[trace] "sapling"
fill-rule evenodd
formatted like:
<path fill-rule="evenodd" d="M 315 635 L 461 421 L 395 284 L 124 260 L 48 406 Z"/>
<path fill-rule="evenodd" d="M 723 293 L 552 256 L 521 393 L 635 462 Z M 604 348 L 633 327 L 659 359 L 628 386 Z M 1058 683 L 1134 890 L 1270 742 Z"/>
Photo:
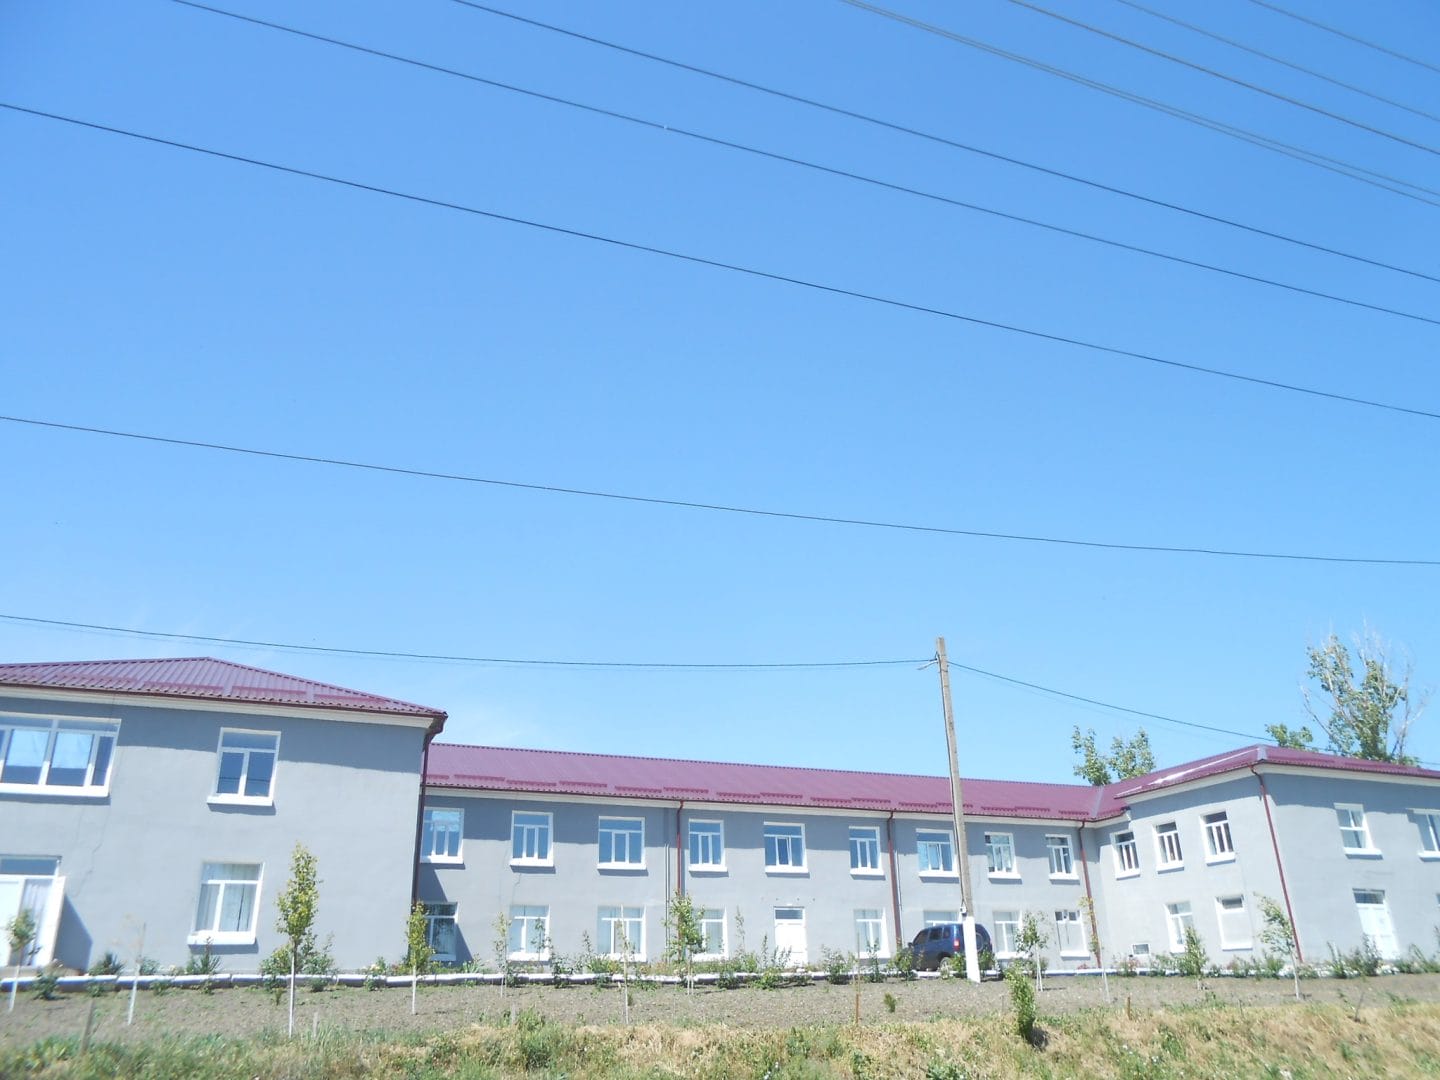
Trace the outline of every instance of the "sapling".
<path fill-rule="evenodd" d="M 6 925 L 9 945 L 15 961 L 14 975 L 12 979 L 9 1010 L 14 1011 L 20 968 L 27 957 L 31 944 L 37 936 L 37 930 L 33 914 L 28 908 L 22 907 L 16 915 Z"/>

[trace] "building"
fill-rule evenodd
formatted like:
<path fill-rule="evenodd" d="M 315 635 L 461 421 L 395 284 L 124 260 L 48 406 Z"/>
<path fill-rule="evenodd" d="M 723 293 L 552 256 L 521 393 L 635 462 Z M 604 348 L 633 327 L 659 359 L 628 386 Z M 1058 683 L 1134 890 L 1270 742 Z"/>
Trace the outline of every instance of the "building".
<path fill-rule="evenodd" d="M 1289 912 L 1308 961 L 1370 941 L 1387 958 L 1436 949 L 1440 912 L 1440 772 L 1256 745 L 1103 787 L 965 779 L 965 851 L 955 846 L 947 778 L 436 744 L 446 715 L 438 710 L 212 659 L 0 665 L 0 924 L 28 907 L 42 928 L 32 961 L 85 969 L 106 951 L 132 958 L 139 946 L 162 965 L 179 964 L 210 947 L 231 971 L 253 970 L 281 943 L 274 906 L 298 842 L 317 855 L 323 885 L 317 930 L 345 969 L 401 954 L 405 918 L 415 897 L 425 903 L 432 942 L 443 960 L 495 965 L 498 926 L 507 958 L 539 963 L 584 952 L 657 960 L 664 954 L 668 904 L 682 890 L 700 908 L 709 958 L 777 949 L 794 964 L 820 965 L 826 952 L 887 957 L 925 927 L 959 918 L 961 864 L 968 850 L 974 904 L 1002 959 L 1013 954 L 1026 913 L 1040 918 L 1052 970 L 1096 967 L 1098 938 L 1106 965 L 1181 949 L 1187 927 L 1196 929 L 1217 964 L 1261 953 L 1259 897 L 1272 897 Z"/>
<path fill-rule="evenodd" d="M 446 719 L 442 711 L 231 663 L 198 659 L 0 665 L 0 924 L 25 906 L 36 915 L 40 931 L 33 963 L 59 962 L 82 971 L 107 951 L 132 959 L 144 938 L 144 953 L 166 966 L 183 964 L 208 944 L 230 971 L 253 971 L 284 940 L 276 931 L 274 897 L 288 878 L 292 851 L 299 842 L 317 856 L 322 881 L 319 935 L 333 934 L 332 951 L 340 965 L 356 968 L 401 947 L 412 895 L 423 753 Z"/>

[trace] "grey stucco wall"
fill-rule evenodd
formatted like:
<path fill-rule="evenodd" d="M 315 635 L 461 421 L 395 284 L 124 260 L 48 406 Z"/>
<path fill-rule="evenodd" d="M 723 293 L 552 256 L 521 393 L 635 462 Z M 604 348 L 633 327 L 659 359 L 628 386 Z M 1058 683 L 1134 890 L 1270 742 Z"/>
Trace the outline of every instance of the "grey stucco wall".
<path fill-rule="evenodd" d="M 66 890 L 55 956 L 65 965 L 83 969 L 106 951 L 133 958 L 143 924 L 146 954 L 163 965 L 183 965 L 194 951 L 186 942 L 195 924 L 204 861 L 262 864 L 255 944 L 217 949 L 225 971 L 251 971 L 280 944 L 274 899 L 289 877 L 292 850 L 298 841 L 316 855 L 322 882 L 316 932 L 321 942 L 332 935 L 335 960 L 352 968 L 403 948 L 404 921 L 409 903 L 424 728 L 299 717 L 263 710 L 225 712 L 139 706 L 118 695 L 87 702 L 0 697 L 0 712 L 120 720 L 108 796 L 101 799 L 22 794 L 0 794 L 0 854 L 58 856 Z M 219 735 L 223 726 L 281 733 L 271 807 L 215 805 L 207 801 L 214 791 Z"/>

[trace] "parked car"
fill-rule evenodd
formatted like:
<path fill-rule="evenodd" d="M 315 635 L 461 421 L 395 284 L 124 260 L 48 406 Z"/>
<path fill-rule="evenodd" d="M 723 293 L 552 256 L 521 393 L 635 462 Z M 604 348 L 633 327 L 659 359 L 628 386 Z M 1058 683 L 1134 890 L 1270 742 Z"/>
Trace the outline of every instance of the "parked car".
<path fill-rule="evenodd" d="M 912 940 L 910 947 L 914 955 L 914 966 L 916 970 L 938 970 L 943 961 L 953 956 L 964 956 L 963 926 L 958 923 L 948 923 L 928 927 L 918 932 Z M 994 956 L 990 936 L 986 928 L 977 923 L 975 929 L 977 954 Z"/>

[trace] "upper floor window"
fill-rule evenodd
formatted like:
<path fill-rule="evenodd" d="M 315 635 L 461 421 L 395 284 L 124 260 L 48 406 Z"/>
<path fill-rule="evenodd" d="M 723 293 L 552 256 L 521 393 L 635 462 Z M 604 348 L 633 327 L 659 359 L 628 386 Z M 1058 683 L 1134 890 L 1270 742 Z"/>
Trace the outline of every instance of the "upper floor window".
<path fill-rule="evenodd" d="M 217 779 L 213 798 L 219 801 L 245 801 L 272 802 L 274 777 L 280 737 L 278 733 L 222 729 L 219 742 Z"/>
<path fill-rule="evenodd" d="M 850 826 L 849 833 L 850 867 L 853 874 L 876 874 L 883 873 L 880 858 L 879 829 L 875 827 L 864 827 Z"/>
<path fill-rule="evenodd" d="M 456 808 L 439 808 L 425 807 L 423 818 L 421 849 L 421 860 L 429 862 L 461 862 L 461 843 L 463 824 L 463 810 Z"/>
<path fill-rule="evenodd" d="M 103 793 L 108 784 L 112 756 L 119 725 L 115 722 L 6 717 L 0 717 L 0 791 L 31 791 L 38 789 L 60 793 Z"/>
<path fill-rule="evenodd" d="M 723 827 L 722 821 L 700 820 L 692 820 L 689 825 L 689 853 L 691 870 L 722 870 L 725 866 Z"/>
<path fill-rule="evenodd" d="M 1112 839 L 1114 850 L 1117 877 L 1128 876 L 1137 874 L 1140 868 L 1138 856 L 1138 851 L 1133 830 L 1113 833 Z"/>
<path fill-rule="evenodd" d="M 1050 874 L 1051 878 L 1074 878 L 1075 874 L 1070 839 L 1067 835 L 1056 834 L 1046 836 L 1046 841 L 1049 860 Z"/>
<path fill-rule="evenodd" d="M 931 830 L 917 830 L 917 852 L 920 874 L 951 874 L 955 873 L 953 838 L 949 831 Z"/>
<path fill-rule="evenodd" d="M 1207 862 L 1225 861 L 1234 858 L 1234 848 L 1227 813 L 1223 811 L 1204 815 L 1202 819 L 1206 840 Z"/>
<path fill-rule="evenodd" d="M 553 865 L 551 842 L 552 828 L 552 814 L 548 812 L 531 812 L 513 811 L 512 816 L 512 864 Z"/>
<path fill-rule="evenodd" d="M 202 867 L 200 894 L 194 929 L 189 939 L 190 944 L 202 944 L 208 941 L 219 945 L 253 944 L 255 937 L 261 870 L 260 864 L 204 863 Z"/>
<path fill-rule="evenodd" d="M 1346 852 L 1370 854 L 1378 853 L 1372 845 L 1363 807 L 1355 804 L 1335 804 L 1343 847 Z"/>
<path fill-rule="evenodd" d="M 1419 828 L 1421 846 L 1420 851 L 1421 858 L 1429 859 L 1440 858 L 1440 810 L 1416 810 L 1415 814 Z"/>
<path fill-rule="evenodd" d="M 766 865 L 767 870 L 797 871 L 805 869 L 804 826 L 799 824 L 781 824 L 766 822 L 763 827 Z"/>
<path fill-rule="evenodd" d="M 1157 866 L 1162 869 L 1176 868 L 1183 865 L 1183 857 L 1178 827 L 1175 822 L 1169 822 L 1156 826 L 1155 833 L 1157 849 Z"/>
<path fill-rule="evenodd" d="M 644 824 L 641 818 L 618 818 L 600 817 L 599 822 L 599 864 L 603 867 L 616 867 L 637 868 L 644 866 Z"/>
<path fill-rule="evenodd" d="M 1013 834 L 1008 833 L 985 833 L 984 837 L 987 853 L 988 873 L 993 876 L 1018 876 L 1015 862 Z"/>

